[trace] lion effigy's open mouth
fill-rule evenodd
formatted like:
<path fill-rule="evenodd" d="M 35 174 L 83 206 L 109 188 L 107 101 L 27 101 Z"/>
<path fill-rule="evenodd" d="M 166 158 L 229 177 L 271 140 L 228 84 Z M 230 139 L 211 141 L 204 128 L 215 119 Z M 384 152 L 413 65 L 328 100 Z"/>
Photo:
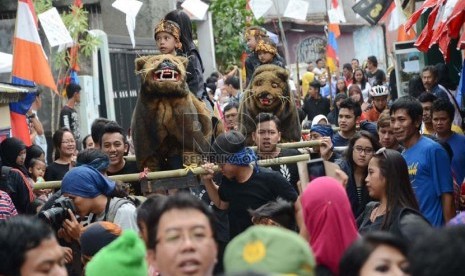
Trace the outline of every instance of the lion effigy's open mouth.
<path fill-rule="evenodd" d="M 274 101 L 273 99 L 263 98 L 265 99 L 260 99 L 260 103 L 263 105 L 271 105 Z"/>
<path fill-rule="evenodd" d="M 176 70 L 168 69 L 163 69 L 159 70 L 156 70 L 153 74 L 154 80 L 157 81 L 179 81 L 180 79 L 180 74 Z"/>
<path fill-rule="evenodd" d="M 268 93 L 263 93 L 258 96 L 260 104 L 265 105 L 263 106 L 268 106 L 273 104 L 275 100 L 275 97 Z"/>
<path fill-rule="evenodd" d="M 167 59 L 165 59 L 158 65 L 156 69 L 153 73 L 153 77 L 154 81 L 162 81 L 175 82 L 180 81 L 181 77 L 181 75 L 176 65 L 171 61 Z"/>

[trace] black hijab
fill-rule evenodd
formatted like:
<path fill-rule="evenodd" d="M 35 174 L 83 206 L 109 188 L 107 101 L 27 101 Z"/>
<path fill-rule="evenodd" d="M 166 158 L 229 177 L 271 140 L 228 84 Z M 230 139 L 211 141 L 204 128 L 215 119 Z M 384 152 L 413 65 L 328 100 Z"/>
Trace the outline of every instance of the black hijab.
<path fill-rule="evenodd" d="M 4 165 L 18 169 L 26 175 L 28 175 L 27 169 L 26 169 L 24 165 L 20 165 L 16 163 L 16 160 L 19 155 L 21 151 L 26 149 L 26 145 L 20 140 L 16 138 L 12 137 L 13 138 L 7 138 L 3 141 L 0 144 L 0 154 L 2 161 L 3 165 Z"/>

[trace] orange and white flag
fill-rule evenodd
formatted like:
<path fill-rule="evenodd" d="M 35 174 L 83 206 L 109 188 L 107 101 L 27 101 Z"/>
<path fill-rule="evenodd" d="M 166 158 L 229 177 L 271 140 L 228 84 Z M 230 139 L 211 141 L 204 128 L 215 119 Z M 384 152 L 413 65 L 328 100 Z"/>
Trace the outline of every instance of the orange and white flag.
<path fill-rule="evenodd" d="M 37 29 L 37 19 L 33 5 L 32 0 L 18 0 L 18 5 L 15 32 L 14 36 L 12 74 L 12 83 L 27 84 L 37 83 L 48 87 L 56 92 L 57 90 L 53 76 L 45 54 L 43 50 L 40 38 Z"/>

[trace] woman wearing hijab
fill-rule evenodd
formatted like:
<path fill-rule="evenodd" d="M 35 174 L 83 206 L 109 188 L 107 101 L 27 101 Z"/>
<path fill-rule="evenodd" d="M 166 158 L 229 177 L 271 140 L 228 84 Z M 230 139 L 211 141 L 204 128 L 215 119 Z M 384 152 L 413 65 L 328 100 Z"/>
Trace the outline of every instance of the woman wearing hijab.
<path fill-rule="evenodd" d="M 123 230 L 130 229 L 138 231 L 136 220 L 136 208 L 130 200 L 122 198 L 114 197 L 116 184 L 94 168 L 86 165 L 72 168 L 63 178 L 61 188 L 63 196 L 67 197 L 73 201 L 75 208 L 75 213 L 82 218 L 87 216 L 90 223 L 98 221 L 107 221 L 112 222 L 120 226 Z M 80 238 L 79 224 L 73 214 L 70 219 L 65 220 L 62 226 L 70 237 L 76 240 Z"/>
<path fill-rule="evenodd" d="M 313 147 L 313 151 L 311 154 L 311 159 L 322 158 L 327 161 L 335 162 L 333 161 L 340 156 L 333 151 L 333 142 L 332 144 L 333 131 L 332 126 L 327 124 L 313 124 L 310 130 L 310 140 L 317 141 L 321 141 L 321 145 Z"/>
<path fill-rule="evenodd" d="M 310 238 L 309 243 L 316 257 L 317 264 L 316 275 L 339 275 L 338 267 L 340 259 L 345 251 L 358 237 L 356 224 L 346 192 L 342 185 L 336 179 L 329 177 L 320 177 L 309 183 L 308 187 L 304 192 L 301 198 L 301 201 L 305 226 Z"/>
<path fill-rule="evenodd" d="M 1 154 L 2 160 L 4 165 L 20 170 L 23 174 L 27 176 L 28 172 L 25 166 L 26 154 L 26 145 L 20 140 L 16 138 L 12 137 L 13 138 L 8 138 L 1 142 Z"/>
<path fill-rule="evenodd" d="M 28 207 L 35 197 L 32 190 L 32 182 L 28 177 L 28 172 L 24 164 L 26 157 L 26 146 L 21 140 L 14 138 L 8 138 L 1 142 L 0 149 L 1 165 L 11 167 L 11 169 L 6 177 L 4 188 L 9 190 L 6 191 L 10 196 L 19 214 L 28 212 Z"/>

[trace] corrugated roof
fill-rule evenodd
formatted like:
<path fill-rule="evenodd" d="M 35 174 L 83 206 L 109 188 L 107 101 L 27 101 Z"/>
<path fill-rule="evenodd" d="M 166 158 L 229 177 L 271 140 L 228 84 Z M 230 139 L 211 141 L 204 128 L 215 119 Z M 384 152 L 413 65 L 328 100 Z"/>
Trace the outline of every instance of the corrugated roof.
<path fill-rule="evenodd" d="M 34 93 L 37 91 L 37 87 L 34 87 L 22 86 L 9 83 L 0 83 L 0 103 L 8 103 L 20 101 L 25 94 L 30 93 Z"/>

